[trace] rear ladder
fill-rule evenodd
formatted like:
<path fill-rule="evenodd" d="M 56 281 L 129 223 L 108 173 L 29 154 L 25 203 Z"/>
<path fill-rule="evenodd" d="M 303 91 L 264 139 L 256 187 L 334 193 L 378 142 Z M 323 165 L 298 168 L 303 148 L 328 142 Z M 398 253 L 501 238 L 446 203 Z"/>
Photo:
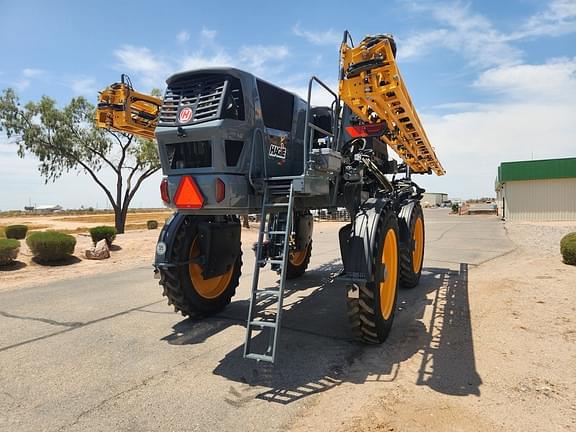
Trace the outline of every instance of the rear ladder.
<path fill-rule="evenodd" d="M 285 183 L 268 179 L 264 183 L 262 208 L 252 285 L 244 351 L 244 357 L 260 361 L 275 362 L 278 340 L 281 323 L 286 274 L 290 251 L 289 246 L 292 229 L 294 200 L 294 191 L 293 182 Z M 271 288 L 260 288 L 260 270 L 268 263 L 278 267 L 280 279 L 277 287 Z M 264 257 L 264 239 L 266 235 L 267 240 L 274 239 L 280 239 L 277 250 L 282 250 L 281 256 Z M 259 331 L 267 338 L 264 350 L 260 352 L 255 352 L 253 331 Z M 271 213 L 279 213 L 278 220 L 282 214 L 285 214 L 285 225 L 279 228 L 280 221 L 273 232 L 267 221 Z"/>

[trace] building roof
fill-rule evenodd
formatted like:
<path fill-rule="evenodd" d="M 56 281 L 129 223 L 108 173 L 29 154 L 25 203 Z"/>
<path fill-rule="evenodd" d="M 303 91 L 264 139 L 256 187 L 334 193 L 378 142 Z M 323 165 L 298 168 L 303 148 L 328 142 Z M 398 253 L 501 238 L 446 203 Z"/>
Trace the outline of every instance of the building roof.
<path fill-rule="evenodd" d="M 552 179 L 576 178 L 576 158 L 564 158 L 560 159 L 534 160 L 527 161 L 503 162 L 498 168 L 498 175 L 497 184 L 500 184 L 511 181 Z"/>

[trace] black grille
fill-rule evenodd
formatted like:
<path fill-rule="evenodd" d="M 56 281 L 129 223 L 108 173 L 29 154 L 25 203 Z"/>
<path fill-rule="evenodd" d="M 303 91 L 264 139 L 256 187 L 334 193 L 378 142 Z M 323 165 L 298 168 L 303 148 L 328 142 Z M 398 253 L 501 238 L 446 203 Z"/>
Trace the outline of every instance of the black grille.
<path fill-rule="evenodd" d="M 211 167 L 212 165 L 212 151 L 210 141 L 191 141 L 189 142 L 185 142 L 166 144 L 166 150 L 170 167 L 172 169 L 202 168 Z"/>
<path fill-rule="evenodd" d="M 195 77 L 181 79 L 170 84 L 166 91 L 159 118 L 158 126 L 173 126 L 178 124 L 177 119 L 179 111 L 182 107 L 190 107 L 193 112 L 192 120 L 185 124 L 191 124 L 216 119 L 220 117 L 221 105 L 221 101 L 226 90 L 226 76 L 220 75 L 200 75 Z"/>

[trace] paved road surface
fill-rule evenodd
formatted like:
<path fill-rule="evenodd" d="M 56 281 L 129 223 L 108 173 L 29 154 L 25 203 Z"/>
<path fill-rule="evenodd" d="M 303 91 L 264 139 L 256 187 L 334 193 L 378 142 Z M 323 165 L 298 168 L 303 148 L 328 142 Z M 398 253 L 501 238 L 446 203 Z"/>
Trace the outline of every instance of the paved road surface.
<path fill-rule="evenodd" d="M 346 382 L 364 384 L 373 376 L 387 376 L 404 360 L 423 348 L 427 330 L 418 324 L 430 302 L 426 296 L 442 285 L 454 288 L 465 286 L 468 264 L 479 264 L 513 248 L 497 218 L 448 216 L 445 209 L 427 210 L 425 271 L 419 289 L 401 292 L 397 320 L 388 344 L 377 347 L 366 347 L 352 341 L 346 318 L 344 286 L 332 280 L 340 268 L 336 222 L 316 224 L 314 239 L 314 253 L 309 273 L 290 286 L 280 343 L 279 362 L 274 366 L 242 360 L 243 327 L 254 259 L 247 244 L 244 248 L 244 270 L 239 291 L 231 306 L 218 316 L 199 322 L 193 322 L 173 313 L 162 297 L 149 267 L 0 293 L 0 431 L 114 431 L 175 430 L 212 431 L 285 430 L 328 391 Z M 419 373 L 418 382 L 443 393 L 474 394 L 479 385 L 474 369 L 442 375 L 441 360 L 436 357 L 435 376 L 427 376 L 425 366 Z M 406 328 L 423 334 L 414 338 L 405 338 Z M 474 354 L 459 350 L 459 361 L 471 360 L 464 357 Z M 450 352 L 445 359 L 444 371 L 450 368 Z M 266 271 L 268 281 L 274 281 L 274 273 Z"/>

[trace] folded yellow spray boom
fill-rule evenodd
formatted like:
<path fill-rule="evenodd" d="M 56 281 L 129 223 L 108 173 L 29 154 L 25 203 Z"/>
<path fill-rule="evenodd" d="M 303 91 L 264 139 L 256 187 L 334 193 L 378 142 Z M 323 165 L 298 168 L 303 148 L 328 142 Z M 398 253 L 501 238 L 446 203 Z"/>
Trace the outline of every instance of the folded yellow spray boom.
<path fill-rule="evenodd" d="M 96 116 L 96 126 L 103 128 L 109 128 L 139 136 L 144 138 L 151 139 L 155 137 L 154 133 L 158 120 L 159 112 L 162 100 L 156 97 L 134 91 L 129 81 L 125 83 L 125 75 L 122 75 L 122 83 L 116 83 L 111 85 L 101 92 L 99 94 Z"/>
<path fill-rule="evenodd" d="M 395 45 L 392 37 L 381 35 L 366 38 L 356 47 L 350 47 L 345 40 L 341 46 L 341 73 L 339 85 L 340 98 L 358 117 L 364 124 L 375 124 L 384 122 L 386 124 L 385 133 L 379 138 L 390 146 L 414 173 L 434 172 L 442 176 L 445 172 L 428 139 L 417 114 L 399 71 L 395 59 Z"/>

